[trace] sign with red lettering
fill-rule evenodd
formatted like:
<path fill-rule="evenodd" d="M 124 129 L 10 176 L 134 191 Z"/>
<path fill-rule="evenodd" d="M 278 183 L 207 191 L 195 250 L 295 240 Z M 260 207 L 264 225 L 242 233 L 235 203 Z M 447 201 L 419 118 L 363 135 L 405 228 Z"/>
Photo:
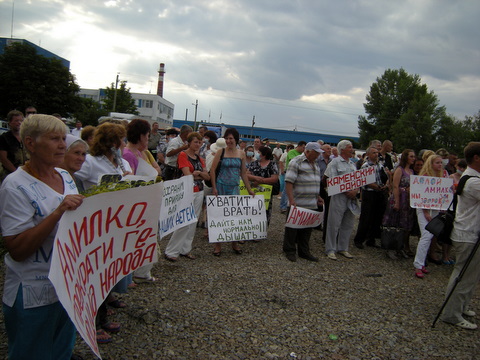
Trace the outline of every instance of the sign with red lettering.
<path fill-rule="evenodd" d="M 360 187 L 365 186 L 372 183 L 376 181 L 375 176 L 375 167 L 371 166 L 356 171 L 337 176 L 336 177 L 328 178 L 327 182 L 328 190 L 328 195 L 330 196 L 352 190 L 354 190 Z"/>
<path fill-rule="evenodd" d="M 285 225 L 286 227 L 295 228 L 305 228 L 316 227 L 320 225 L 323 221 L 324 216 L 324 212 L 320 212 L 304 208 L 298 207 L 294 207 L 292 206 L 288 215 L 286 224 Z"/>
<path fill-rule="evenodd" d="M 243 195 L 221 195 L 217 196 L 206 196 L 208 225 L 209 243 L 253 240 L 264 239 L 267 237 L 267 221 L 263 195 L 256 195 L 255 197 Z"/>
<path fill-rule="evenodd" d="M 82 337 L 99 358 L 100 356 L 96 340 L 95 318 L 98 309 L 114 285 L 124 277 L 138 268 L 157 261 L 157 243 L 158 225 L 163 183 L 158 183 L 153 185 L 100 194 L 84 199 L 83 203 L 77 210 L 65 212 L 60 221 L 55 240 L 49 277 L 63 306 Z"/>
<path fill-rule="evenodd" d="M 194 197 L 193 188 L 193 175 L 188 175 L 174 180 L 164 181 L 163 193 L 160 216 L 159 218 L 160 224 L 160 239 L 180 228 L 198 221 L 195 212 L 193 202 Z"/>
<path fill-rule="evenodd" d="M 454 197 L 453 186 L 453 179 L 440 177 L 419 176 L 411 175 L 410 178 L 410 205 L 412 208 L 416 208 L 440 210 L 447 210 Z"/>

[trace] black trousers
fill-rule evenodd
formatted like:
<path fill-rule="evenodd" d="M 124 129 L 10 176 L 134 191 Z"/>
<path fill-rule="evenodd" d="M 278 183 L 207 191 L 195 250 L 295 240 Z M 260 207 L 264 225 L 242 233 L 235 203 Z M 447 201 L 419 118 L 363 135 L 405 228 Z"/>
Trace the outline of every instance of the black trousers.
<path fill-rule="evenodd" d="M 297 246 L 298 248 L 298 255 L 303 256 L 311 255 L 310 250 L 309 242 L 312 232 L 312 228 L 302 228 L 300 229 L 285 227 L 283 247 L 283 251 L 288 254 L 297 254 Z M 287 215 L 291 209 L 287 208 Z"/>
<path fill-rule="evenodd" d="M 381 225 L 386 206 L 386 196 L 384 192 L 378 191 L 368 191 L 362 190 L 361 212 L 356 235 L 354 239 L 354 243 L 361 244 L 366 241 L 369 244 L 375 244 L 375 238 L 379 238 L 381 235 Z"/>

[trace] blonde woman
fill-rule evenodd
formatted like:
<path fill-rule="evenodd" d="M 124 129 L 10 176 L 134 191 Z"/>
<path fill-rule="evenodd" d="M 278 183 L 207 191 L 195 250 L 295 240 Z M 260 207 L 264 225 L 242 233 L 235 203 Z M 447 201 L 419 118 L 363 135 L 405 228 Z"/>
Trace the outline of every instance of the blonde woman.
<path fill-rule="evenodd" d="M 425 274 L 429 273 L 425 266 L 425 260 L 428 254 L 428 252 L 433 236 L 425 227 L 431 219 L 437 215 L 440 212 L 436 210 L 416 208 L 416 211 L 421 234 L 418 245 L 414 262 L 415 272 L 415 276 L 418 278 L 424 278 Z M 442 157 L 436 154 L 428 156 L 420 173 L 421 176 L 442 177 L 448 177 L 448 172 L 443 168 Z"/>

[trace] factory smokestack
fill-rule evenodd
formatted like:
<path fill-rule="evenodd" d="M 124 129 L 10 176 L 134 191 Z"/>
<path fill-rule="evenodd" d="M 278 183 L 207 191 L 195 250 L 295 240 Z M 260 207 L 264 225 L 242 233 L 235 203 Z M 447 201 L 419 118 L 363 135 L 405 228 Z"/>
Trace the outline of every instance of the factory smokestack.
<path fill-rule="evenodd" d="M 164 63 L 160 63 L 160 67 L 158 73 L 159 73 L 157 91 L 157 95 L 163 97 L 163 92 L 164 76 L 165 72 L 164 69 L 165 65 Z"/>

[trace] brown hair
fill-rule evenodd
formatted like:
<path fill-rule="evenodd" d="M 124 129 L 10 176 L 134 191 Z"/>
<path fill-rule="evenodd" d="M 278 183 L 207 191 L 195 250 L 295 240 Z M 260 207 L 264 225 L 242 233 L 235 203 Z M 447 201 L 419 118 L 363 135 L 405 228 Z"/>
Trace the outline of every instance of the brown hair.
<path fill-rule="evenodd" d="M 90 150 L 91 155 L 96 156 L 111 154 L 111 147 L 119 147 L 123 138 L 126 136 L 126 131 L 123 125 L 106 122 L 96 128 L 94 133 L 94 137 L 92 146 Z"/>

